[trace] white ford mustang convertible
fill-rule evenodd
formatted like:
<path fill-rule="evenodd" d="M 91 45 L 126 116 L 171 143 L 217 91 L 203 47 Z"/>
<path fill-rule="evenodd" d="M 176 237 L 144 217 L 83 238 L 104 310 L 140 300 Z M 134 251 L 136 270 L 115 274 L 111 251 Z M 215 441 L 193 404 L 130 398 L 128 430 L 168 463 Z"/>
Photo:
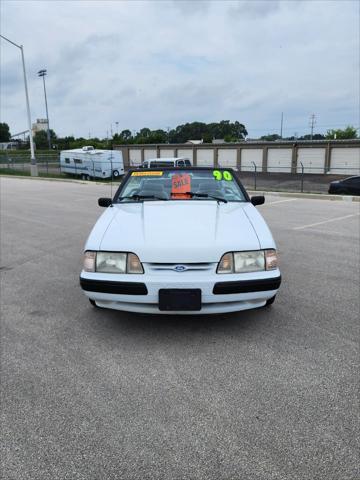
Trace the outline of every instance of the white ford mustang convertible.
<path fill-rule="evenodd" d="M 135 312 L 159 314 L 210 314 L 238 311 L 272 305 L 281 282 L 275 243 L 267 225 L 255 206 L 264 203 L 264 196 L 257 196 L 250 198 L 233 170 L 191 167 L 132 170 L 127 174 L 113 198 L 99 198 L 99 205 L 107 208 L 95 225 L 85 245 L 83 269 L 80 276 L 80 284 L 93 306 Z"/>

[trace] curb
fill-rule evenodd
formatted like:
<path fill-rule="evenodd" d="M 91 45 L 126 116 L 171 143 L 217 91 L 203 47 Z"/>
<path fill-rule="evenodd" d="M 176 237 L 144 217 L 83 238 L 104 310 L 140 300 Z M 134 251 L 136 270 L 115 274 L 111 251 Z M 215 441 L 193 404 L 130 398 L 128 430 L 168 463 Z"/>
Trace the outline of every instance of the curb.
<path fill-rule="evenodd" d="M 277 191 L 247 190 L 248 193 L 252 195 L 259 195 L 270 196 L 285 197 L 303 199 L 315 199 L 322 200 L 356 202 L 360 202 L 360 196 L 342 195 L 319 194 L 313 193 L 303 193 L 289 192 Z M 104 185 L 110 185 L 110 182 L 90 181 L 80 180 L 74 179 L 43 177 L 20 176 L 12 175 L 0 174 L 0 178 L 9 178 L 22 179 L 48 181 L 56 181 L 60 182 L 81 184 L 85 185 L 89 184 Z"/>
<path fill-rule="evenodd" d="M 87 184 L 106 185 L 110 185 L 110 182 L 100 182 L 89 181 L 77 179 L 73 179 L 50 177 L 37 177 L 27 176 L 23 175 L 23 176 L 0 174 L 0 178 L 4 177 L 5 178 L 6 178 L 24 179 L 38 181 L 36 180 L 45 181 L 55 181 L 67 183 L 71 183 L 82 184 L 86 185 Z"/>
<path fill-rule="evenodd" d="M 302 199 L 312 199 L 336 201 L 360 202 L 360 196 L 342 195 L 325 194 L 309 193 L 284 192 L 280 191 L 278 192 L 272 191 L 246 190 L 252 195 L 276 196 L 279 197 L 286 197 Z"/>

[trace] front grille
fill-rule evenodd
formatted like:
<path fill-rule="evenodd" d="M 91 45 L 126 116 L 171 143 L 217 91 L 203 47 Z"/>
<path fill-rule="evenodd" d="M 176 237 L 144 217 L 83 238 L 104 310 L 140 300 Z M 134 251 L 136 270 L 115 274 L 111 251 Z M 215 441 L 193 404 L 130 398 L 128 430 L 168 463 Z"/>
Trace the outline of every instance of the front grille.
<path fill-rule="evenodd" d="M 146 263 L 146 271 L 150 272 L 159 273 L 162 271 L 172 271 L 177 273 L 191 271 L 211 271 L 214 267 L 214 263 L 182 263 Z"/>

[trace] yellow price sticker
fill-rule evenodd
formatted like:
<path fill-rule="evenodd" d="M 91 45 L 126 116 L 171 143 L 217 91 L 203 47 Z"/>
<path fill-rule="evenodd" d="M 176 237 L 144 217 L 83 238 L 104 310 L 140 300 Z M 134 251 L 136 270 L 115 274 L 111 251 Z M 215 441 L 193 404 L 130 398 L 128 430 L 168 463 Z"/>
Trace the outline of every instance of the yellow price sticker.
<path fill-rule="evenodd" d="M 161 171 L 149 171 L 147 172 L 132 172 L 131 176 L 162 176 L 163 174 L 163 172 Z"/>

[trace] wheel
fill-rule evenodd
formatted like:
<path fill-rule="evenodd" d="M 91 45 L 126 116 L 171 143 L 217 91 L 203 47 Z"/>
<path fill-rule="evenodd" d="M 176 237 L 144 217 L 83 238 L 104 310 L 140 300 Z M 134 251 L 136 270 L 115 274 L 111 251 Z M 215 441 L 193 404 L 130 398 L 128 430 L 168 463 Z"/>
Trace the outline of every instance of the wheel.
<path fill-rule="evenodd" d="M 89 298 L 89 301 L 92 306 L 96 308 L 100 308 L 95 304 L 97 303 L 93 300 Z"/>
<path fill-rule="evenodd" d="M 113 177 L 115 177 L 115 178 L 120 176 L 120 174 L 118 170 L 114 170 L 113 173 Z"/>
<path fill-rule="evenodd" d="M 268 306 L 272 305 L 274 303 L 276 296 L 275 294 L 274 296 L 267 300 L 265 306 L 265 307 Z"/>
<path fill-rule="evenodd" d="M 84 174 L 81 174 L 81 178 L 82 180 L 86 180 L 87 178 L 85 177 L 88 177 Z"/>

